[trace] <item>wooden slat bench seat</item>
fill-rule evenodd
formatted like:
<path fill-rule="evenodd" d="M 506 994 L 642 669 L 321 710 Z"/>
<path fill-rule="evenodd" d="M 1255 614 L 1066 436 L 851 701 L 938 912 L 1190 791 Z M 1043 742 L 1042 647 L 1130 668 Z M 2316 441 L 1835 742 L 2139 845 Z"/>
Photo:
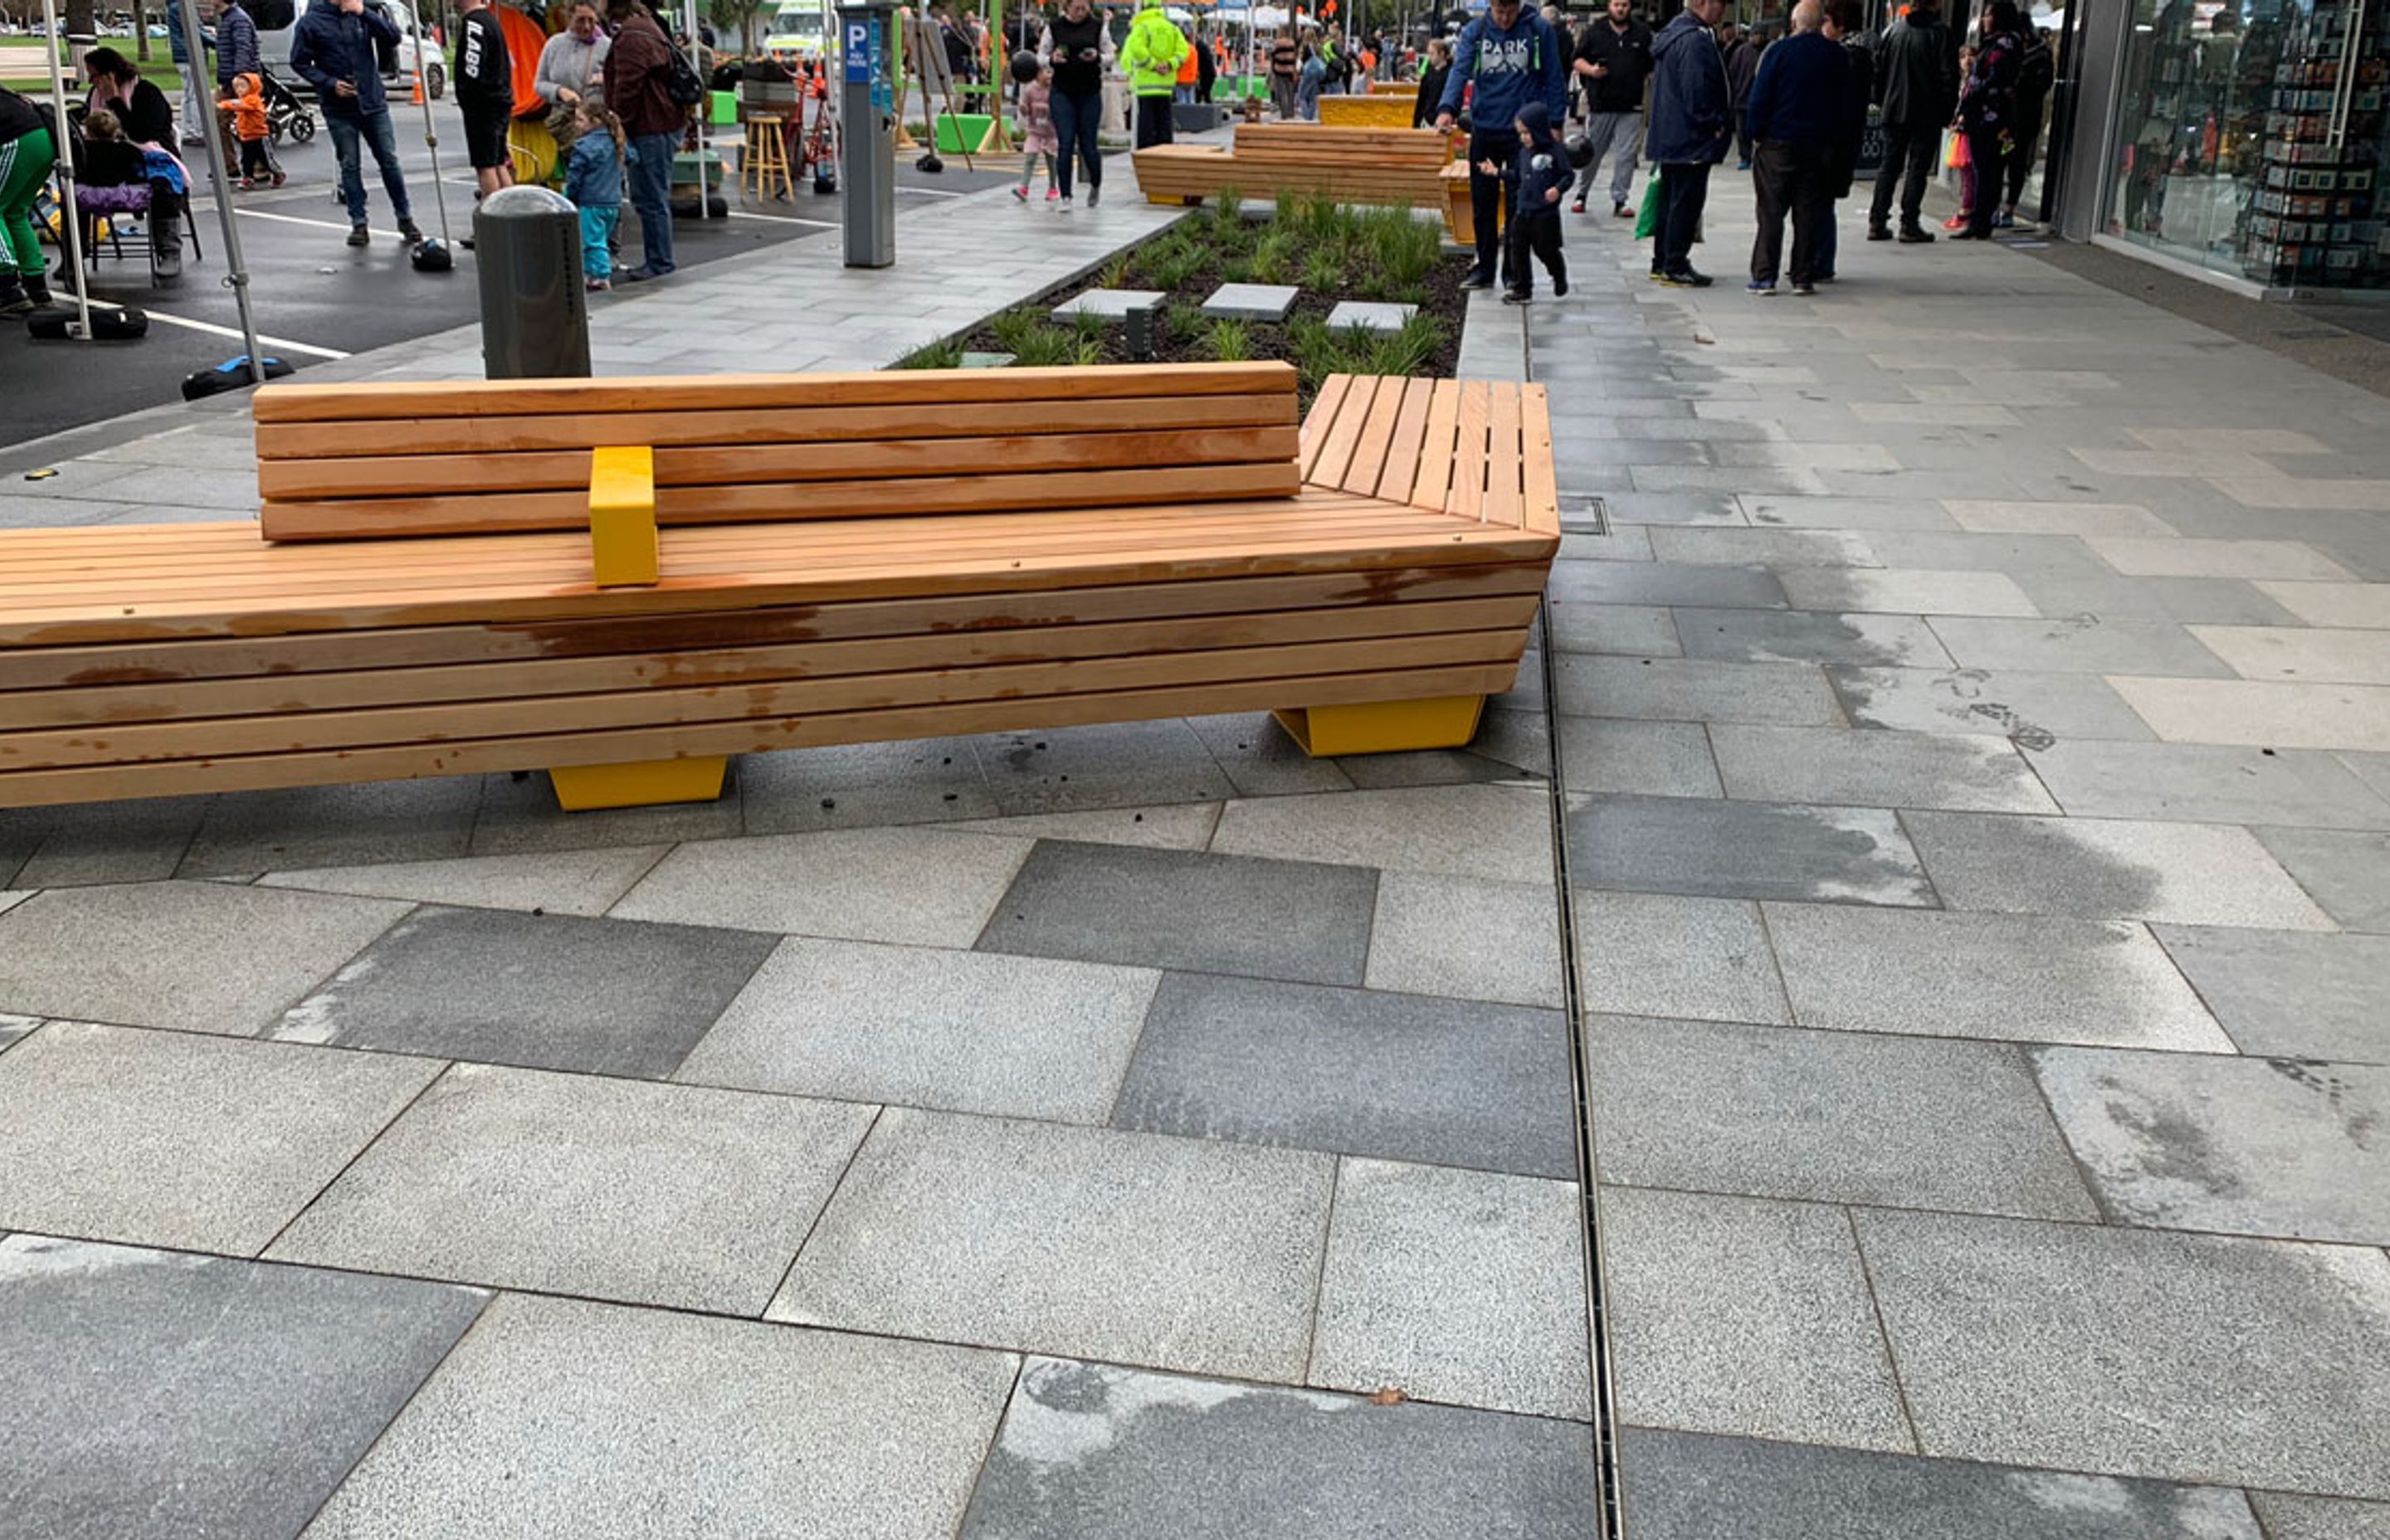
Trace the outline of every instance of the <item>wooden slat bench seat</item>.
<path fill-rule="evenodd" d="M 1373 378 L 1331 378 L 1298 428 L 1291 369 L 1268 364 L 664 380 L 266 388 L 256 398 L 262 471 L 345 464 L 362 474 L 268 481 L 263 541 L 256 521 L 0 532 L 0 807 L 546 767 L 568 807 L 705 797 L 719 790 L 723 755 L 776 749 L 1272 708 L 1316 753 L 1467 741 L 1481 697 L 1510 687 L 1559 533 L 1541 388 Z M 641 468 L 653 464 L 645 574 L 601 584 L 593 567 L 591 465 L 604 503 L 636 517 Z M 947 478 L 987 494 L 979 506 L 843 450 L 855 443 L 972 445 Z M 1050 483 L 1053 443 L 1108 437 L 1169 441 L 1077 469 L 1080 485 L 1028 507 L 1013 480 Z M 736 488 L 777 490 L 734 511 L 675 495 L 713 489 L 710 453 L 745 446 L 826 453 L 737 469 Z M 1226 423 L 1140 430 L 1110 410 L 1130 401 L 1163 414 L 1240 402 Z M 915 499 L 855 506 L 854 489 L 924 483 Z M 579 464 L 579 513 L 567 511 L 556 456 Z M 491 468 L 466 490 L 453 486 L 459 456 Z M 1099 406 L 1107 433 L 1079 426 Z"/>
<path fill-rule="evenodd" d="M 1173 144 L 1133 152 L 1139 185 L 1150 202 L 1172 205 L 1199 203 L 1231 186 L 1249 199 L 1270 199 L 1281 192 L 1333 196 L 1340 202 L 1445 209 L 1446 200 L 1441 174 L 1452 160 L 1452 137 L 1425 129 L 1294 123 L 1239 124 L 1232 147 Z"/>

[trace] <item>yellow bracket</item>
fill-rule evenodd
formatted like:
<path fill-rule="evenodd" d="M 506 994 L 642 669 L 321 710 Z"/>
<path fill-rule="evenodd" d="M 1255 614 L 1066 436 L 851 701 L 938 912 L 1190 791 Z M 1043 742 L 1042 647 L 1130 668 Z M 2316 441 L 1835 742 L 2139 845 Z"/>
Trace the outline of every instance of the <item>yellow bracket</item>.
<path fill-rule="evenodd" d="M 726 774 L 726 757 L 717 755 L 556 768 L 548 772 L 560 806 L 567 812 L 685 802 L 713 802 L 720 797 Z"/>
<path fill-rule="evenodd" d="M 1312 758 L 1465 747 L 1476 735 L 1484 699 L 1482 694 L 1423 699 L 1290 709 L 1273 712 L 1275 719 Z"/>
<path fill-rule="evenodd" d="M 660 580 L 660 546 L 656 519 L 652 449 L 640 447 L 599 447 L 593 451 L 589 500 L 595 584 L 599 586 L 652 585 Z"/>

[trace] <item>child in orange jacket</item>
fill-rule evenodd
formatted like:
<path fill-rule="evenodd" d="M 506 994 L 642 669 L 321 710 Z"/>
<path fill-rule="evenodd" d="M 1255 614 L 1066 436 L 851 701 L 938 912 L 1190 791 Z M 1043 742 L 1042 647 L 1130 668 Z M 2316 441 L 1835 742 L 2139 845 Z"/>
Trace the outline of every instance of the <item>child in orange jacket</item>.
<path fill-rule="evenodd" d="M 242 72 L 234 78 L 229 96 L 218 103 L 219 110 L 231 114 L 234 133 L 239 148 L 239 188 L 251 191 L 262 180 L 277 188 L 287 181 L 272 153 L 270 126 L 259 75 Z"/>

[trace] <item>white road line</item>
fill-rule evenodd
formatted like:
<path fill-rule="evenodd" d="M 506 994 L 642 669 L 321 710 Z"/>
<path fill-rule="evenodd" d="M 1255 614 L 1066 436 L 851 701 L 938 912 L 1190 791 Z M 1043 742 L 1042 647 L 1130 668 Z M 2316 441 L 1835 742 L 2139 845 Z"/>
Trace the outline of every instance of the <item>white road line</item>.
<path fill-rule="evenodd" d="M 899 185 L 893 190 L 900 193 L 910 193 L 927 196 L 951 198 L 960 198 L 971 196 L 966 192 L 915 186 Z"/>
<path fill-rule="evenodd" d="M 728 210 L 729 217 L 803 225 L 823 229 L 836 229 L 842 227 L 838 222 L 822 221 L 791 216 L 763 214 L 738 209 Z"/>
<path fill-rule="evenodd" d="M 140 311 L 151 320 L 183 328 L 239 340 L 243 335 L 236 328 L 171 314 L 144 305 Z M 276 338 L 261 333 L 257 339 L 260 346 L 309 354 L 328 360 L 344 360 L 353 355 L 347 353 Z M 94 299 L 90 302 L 93 309 L 123 310 L 125 306 Z"/>
<path fill-rule="evenodd" d="M 352 227 L 347 223 L 278 213 L 257 209 L 242 207 L 235 209 L 236 212 L 246 217 L 306 225 L 345 232 Z M 377 237 L 393 241 L 404 240 L 399 232 L 376 229 L 371 232 Z"/>

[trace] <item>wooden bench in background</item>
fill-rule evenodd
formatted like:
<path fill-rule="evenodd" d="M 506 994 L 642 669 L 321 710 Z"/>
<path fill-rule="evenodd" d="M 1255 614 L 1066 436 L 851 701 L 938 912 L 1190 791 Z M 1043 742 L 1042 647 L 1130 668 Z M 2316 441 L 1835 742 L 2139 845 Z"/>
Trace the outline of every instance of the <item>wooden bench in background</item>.
<path fill-rule="evenodd" d="M 1330 126 L 1323 123 L 1246 123 L 1235 128 L 1232 147 L 1195 144 L 1158 146 L 1133 152 L 1138 183 L 1150 203 L 1197 204 L 1230 186 L 1255 199 L 1272 198 L 1281 191 L 1330 196 L 1343 203 L 1407 206 L 1444 211 L 1448 201 L 1441 176 L 1452 159 L 1451 137 L 1428 129 Z"/>
<path fill-rule="evenodd" d="M 1329 127 L 1374 127 L 1410 131 L 1416 104 L 1416 91 L 1404 95 L 1328 95 L 1318 98 L 1319 124 Z"/>
<path fill-rule="evenodd" d="M 1484 695 L 1510 687 L 1560 533 L 1542 388 L 1338 376 L 1298 427 L 1293 370 L 1262 364 L 595 381 L 268 386 L 255 396 L 265 522 L 205 523 L 0 532 L 0 807 L 546 767 L 568 810 L 718 796 L 727 753 L 1273 708 L 1315 754 L 1458 745 L 1471 737 Z"/>

